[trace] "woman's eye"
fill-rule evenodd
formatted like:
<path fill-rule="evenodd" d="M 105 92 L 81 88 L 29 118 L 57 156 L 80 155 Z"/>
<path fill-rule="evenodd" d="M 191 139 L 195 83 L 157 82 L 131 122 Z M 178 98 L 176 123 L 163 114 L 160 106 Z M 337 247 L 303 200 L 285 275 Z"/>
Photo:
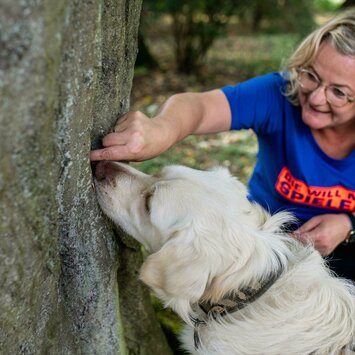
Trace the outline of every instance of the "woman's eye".
<path fill-rule="evenodd" d="M 315 83 L 318 83 L 319 80 L 318 79 L 315 75 L 316 74 L 310 73 L 312 72 L 307 72 L 307 79 Z"/>
<path fill-rule="evenodd" d="M 334 95 L 339 98 L 343 98 L 347 96 L 345 92 L 340 89 L 336 87 L 331 87 L 331 90 L 333 94 Z"/>

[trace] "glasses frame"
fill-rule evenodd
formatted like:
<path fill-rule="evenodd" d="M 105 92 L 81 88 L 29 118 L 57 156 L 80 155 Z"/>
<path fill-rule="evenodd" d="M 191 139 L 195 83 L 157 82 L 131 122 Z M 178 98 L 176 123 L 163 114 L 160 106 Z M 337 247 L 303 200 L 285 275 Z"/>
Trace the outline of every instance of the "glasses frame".
<path fill-rule="evenodd" d="M 302 73 L 306 73 L 312 75 L 316 80 L 317 86 L 312 90 L 306 92 L 311 93 L 318 89 L 319 87 L 323 86 L 324 88 L 325 95 L 327 102 L 331 105 L 335 107 L 343 107 L 348 104 L 351 103 L 355 102 L 355 99 L 350 98 L 348 94 L 342 90 L 340 89 L 335 85 L 328 85 L 322 84 L 322 82 L 315 72 L 308 68 L 299 68 L 297 71 L 297 79 L 296 79 L 301 89 L 305 89 L 306 90 L 302 85 L 300 77 Z M 327 91 L 330 88 L 335 88 L 343 93 L 346 99 L 343 104 L 339 105 L 334 105 L 334 103 L 328 98 Z"/>

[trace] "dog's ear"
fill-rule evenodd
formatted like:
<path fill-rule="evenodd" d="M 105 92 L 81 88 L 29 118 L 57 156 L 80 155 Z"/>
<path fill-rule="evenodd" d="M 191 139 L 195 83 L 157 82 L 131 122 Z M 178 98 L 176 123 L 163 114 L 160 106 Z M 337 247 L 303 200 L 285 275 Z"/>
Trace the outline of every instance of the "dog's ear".
<path fill-rule="evenodd" d="M 163 302 L 166 306 L 172 307 L 188 324 L 190 322 L 189 315 L 191 312 L 191 305 L 199 300 L 204 293 L 209 276 L 208 265 L 204 260 L 203 256 L 199 255 L 191 244 L 179 243 L 179 238 L 173 237 L 173 240 L 168 241 L 159 251 L 149 256 L 141 268 L 140 279 L 152 289 Z"/>

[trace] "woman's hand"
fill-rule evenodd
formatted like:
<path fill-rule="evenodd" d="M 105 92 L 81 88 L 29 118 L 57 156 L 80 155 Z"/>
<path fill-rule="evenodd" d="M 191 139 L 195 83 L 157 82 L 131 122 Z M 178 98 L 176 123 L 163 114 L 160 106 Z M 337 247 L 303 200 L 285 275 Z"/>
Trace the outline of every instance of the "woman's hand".
<path fill-rule="evenodd" d="M 91 151 L 90 158 L 92 161 L 103 160 L 117 160 L 140 161 L 152 158 L 158 155 L 170 147 L 174 141 L 169 134 L 169 121 L 165 119 L 163 123 L 159 118 L 155 119 L 151 119 L 141 112 L 128 112 L 118 120 L 113 132 L 106 135 L 101 142 L 105 148 Z"/>
<path fill-rule="evenodd" d="M 94 150 L 91 153 L 91 160 L 119 160 L 140 161 L 149 159 L 154 157 L 165 151 L 174 144 L 191 134 L 203 134 L 220 132 L 229 130 L 231 123 L 231 111 L 226 97 L 221 90 L 217 89 L 201 93 L 184 93 L 171 96 L 166 102 L 157 116 L 151 119 L 141 112 L 130 112 L 121 117 L 118 121 L 115 127 L 114 132 L 110 133 L 103 138 L 103 143 L 104 149 Z"/>
<path fill-rule="evenodd" d="M 351 228 L 351 223 L 348 216 L 345 214 L 326 214 L 313 217 L 305 223 L 297 230 L 293 234 L 294 237 L 305 243 L 311 242 L 321 255 L 326 256 L 330 254 L 339 244 L 345 240 Z"/>

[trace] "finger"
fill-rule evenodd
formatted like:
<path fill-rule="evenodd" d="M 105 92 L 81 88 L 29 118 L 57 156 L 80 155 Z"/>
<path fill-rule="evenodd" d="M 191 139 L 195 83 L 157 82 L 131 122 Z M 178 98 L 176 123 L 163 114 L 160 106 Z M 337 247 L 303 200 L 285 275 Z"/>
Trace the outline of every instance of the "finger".
<path fill-rule="evenodd" d="M 314 217 L 312 218 L 306 222 L 299 228 L 294 232 L 297 233 L 305 233 L 310 231 L 317 227 L 319 224 L 319 220 L 316 218 L 318 217 Z"/>
<path fill-rule="evenodd" d="M 128 125 L 129 127 L 131 120 L 130 122 L 129 117 L 127 117 L 119 119 L 115 126 L 113 130 L 115 132 L 121 132 L 127 129 Z"/>
<path fill-rule="evenodd" d="M 294 231 L 292 234 L 293 238 L 294 238 L 303 243 L 308 243 L 311 238 L 310 237 L 310 233 L 307 232 L 301 233 L 297 231 Z"/>
<path fill-rule="evenodd" d="M 111 153 L 106 149 L 100 149 L 96 150 L 92 150 L 90 153 L 90 160 L 93 161 L 109 160 L 113 160 L 109 158 L 111 158 Z"/>
<path fill-rule="evenodd" d="M 91 161 L 110 160 L 134 160 L 134 158 L 133 154 L 128 151 L 127 146 L 123 145 L 119 146 L 115 145 L 115 146 L 97 150 L 94 150 L 90 152 L 90 157 Z"/>
<path fill-rule="evenodd" d="M 316 243 L 316 242 L 314 234 L 311 232 L 306 232 L 304 233 L 293 233 L 293 237 L 300 242 L 305 245 L 312 245 L 314 248 Z"/>
<path fill-rule="evenodd" d="M 146 115 L 139 111 L 132 111 L 127 113 L 117 120 L 114 130 L 116 132 L 120 132 L 124 130 L 135 122 L 139 121 L 143 119 L 146 119 L 147 117 Z"/>
<path fill-rule="evenodd" d="M 125 135 L 121 133 L 114 132 L 106 135 L 102 140 L 102 144 L 104 147 L 108 147 L 118 145 L 122 145 L 126 144 L 127 140 Z"/>
<path fill-rule="evenodd" d="M 310 243 L 314 238 L 315 237 L 314 232 L 314 231 L 319 225 L 319 221 L 315 218 L 311 218 L 298 229 L 294 231 L 293 236 L 296 239 L 306 244 Z"/>

